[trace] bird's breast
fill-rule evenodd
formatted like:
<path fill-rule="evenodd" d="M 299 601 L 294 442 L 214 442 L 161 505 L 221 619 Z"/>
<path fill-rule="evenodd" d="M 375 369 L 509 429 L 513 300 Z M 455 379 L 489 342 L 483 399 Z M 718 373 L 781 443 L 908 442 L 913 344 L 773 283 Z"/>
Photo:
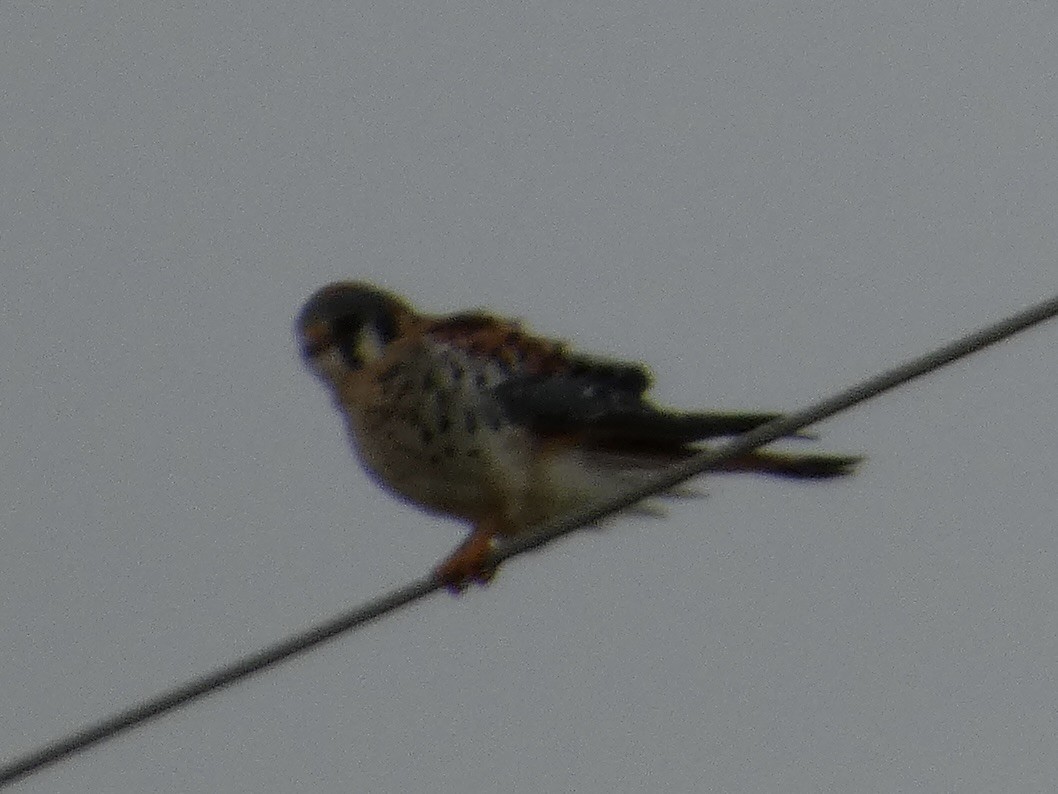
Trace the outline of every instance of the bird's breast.
<path fill-rule="evenodd" d="M 359 400 L 346 412 L 354 442 L 366 467 L 388 488 L 430 510 L 471 519 L 500 508 L 506 512 L 525 489 L 531 443 L 524 431 L 510 424 L 489 395 L 490 387 L 503 375 L 457 351 L 443 350 L 416 354 L 383 364 L 376 374 L 366 399 Z"/>

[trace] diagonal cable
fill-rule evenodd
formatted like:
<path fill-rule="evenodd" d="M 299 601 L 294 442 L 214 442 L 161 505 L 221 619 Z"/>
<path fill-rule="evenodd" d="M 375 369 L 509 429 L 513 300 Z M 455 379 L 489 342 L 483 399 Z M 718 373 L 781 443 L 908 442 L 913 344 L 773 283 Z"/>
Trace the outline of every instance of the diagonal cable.
<path fill-rule="evenodd" d="M 1043 302 L 805 408 L 754 429 L 717 448 L 703 452 L 644 485 L 597 506 L 572 513 L 502 545 L 493 556 L 496 563 L 534 549 L 664 491 L 754 449 L 849 408 L 1058 315 L 1058 294 Z M 417 580 L 363 605 L 211 672 L 11 760 L 0 768 L 1 787 L 150 720 L 384 616 L 440 589 L 443 584 L 432 576 Z"/>

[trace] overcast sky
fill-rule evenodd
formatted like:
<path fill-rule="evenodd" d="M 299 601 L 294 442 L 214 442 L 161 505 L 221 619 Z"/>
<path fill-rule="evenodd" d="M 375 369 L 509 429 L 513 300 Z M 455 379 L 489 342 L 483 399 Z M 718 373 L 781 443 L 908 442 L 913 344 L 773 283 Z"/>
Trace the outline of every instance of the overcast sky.
<path fill-rule="evenodd" d="M 354 461 L 327 395 L 299 364 L 290 329 L 307 295 L 334 278 L 369 279 L 434 312 L 488 306 L 594 351 L 650 362 L 659 401 L 685 407 L 792 409 L 1052 294 L 1058 286 L 1058 7 L 1042 2 L 618 3 L 227 3 L 195 10 L 138 2 L 0 4 L 0 333 L 6 361 L 0 385 L 0 756 L 3 760 L 423 574 L 462 537 L 460 525 L 428 516 L 378 490 Z M 703 482 L 707 498 L 674 504 L 664 520 L 628 516 L 511 563 L 488 590 L 434 597 L 349 637 L 23 781 L 24 792 L 819 792 L 1051 791 L 1058 776 L 1057 324 L 1049 324 L 818 427 L 823 448 L 870 456 L 851 481 L 804 485 L 728 476 Z"/>

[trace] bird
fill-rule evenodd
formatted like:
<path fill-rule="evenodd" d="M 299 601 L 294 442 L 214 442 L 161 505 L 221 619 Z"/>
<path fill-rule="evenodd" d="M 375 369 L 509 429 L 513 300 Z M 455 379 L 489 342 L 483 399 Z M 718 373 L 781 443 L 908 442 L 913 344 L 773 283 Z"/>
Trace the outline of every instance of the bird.
<path fill-rule="evenodd" d="M 328 387 L 361 463 L 379 484 L 426 511 L 464 521 L 470 529 L 464 541 L 433 570 L 437 582 L 456 593 L 491 580 L 497 567 L 490 560 L 497 544 L 556 517 L 612 497 L 645 482 L 700 451 L 707 440 L 740 434 L 781 416 L 766 412 L 679 411 L 657 406 L 646 396 L 653 379 L 646 366 L 578 352 L 565 342 L 531 333 L 518 321 L 475 309 L 444 315 L 422 314 L 397 295 L 364 282 L 344 281 L 321 287 L 304 304 L 295 320 L 295 335 L 305 364 Z M 723 464 L 719 469 L 809 480 L 837 478 L 853 473 L 860 456 L 780 452 L 756 450 Z"/>

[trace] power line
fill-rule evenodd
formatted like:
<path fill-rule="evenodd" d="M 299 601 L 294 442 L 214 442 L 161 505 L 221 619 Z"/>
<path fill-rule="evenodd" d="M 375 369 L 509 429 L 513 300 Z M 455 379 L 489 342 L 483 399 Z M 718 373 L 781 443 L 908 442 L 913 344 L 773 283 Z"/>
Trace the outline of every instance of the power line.
<path fill-rule="evenodd" d="M 754 449 L 842 411 L 1058 315 L 1058 294 L 1046 301 L 881 374 L 793 414 L 786 415 L 737 437 L 727 444 L 694 457 L 651 482 L 604 503 L 545 524 L 533 532 L 504 543 L 493 556 L 496 563 L 538 547 L 675 486 Z M 366 624 L 418 600 L 441 588 L 443 584 L 431 576 L 417 581 L 223 667 L 195 679 L 16 758 L 0 768 L 0 786 L 4 786 L 114 736 Z"/>

